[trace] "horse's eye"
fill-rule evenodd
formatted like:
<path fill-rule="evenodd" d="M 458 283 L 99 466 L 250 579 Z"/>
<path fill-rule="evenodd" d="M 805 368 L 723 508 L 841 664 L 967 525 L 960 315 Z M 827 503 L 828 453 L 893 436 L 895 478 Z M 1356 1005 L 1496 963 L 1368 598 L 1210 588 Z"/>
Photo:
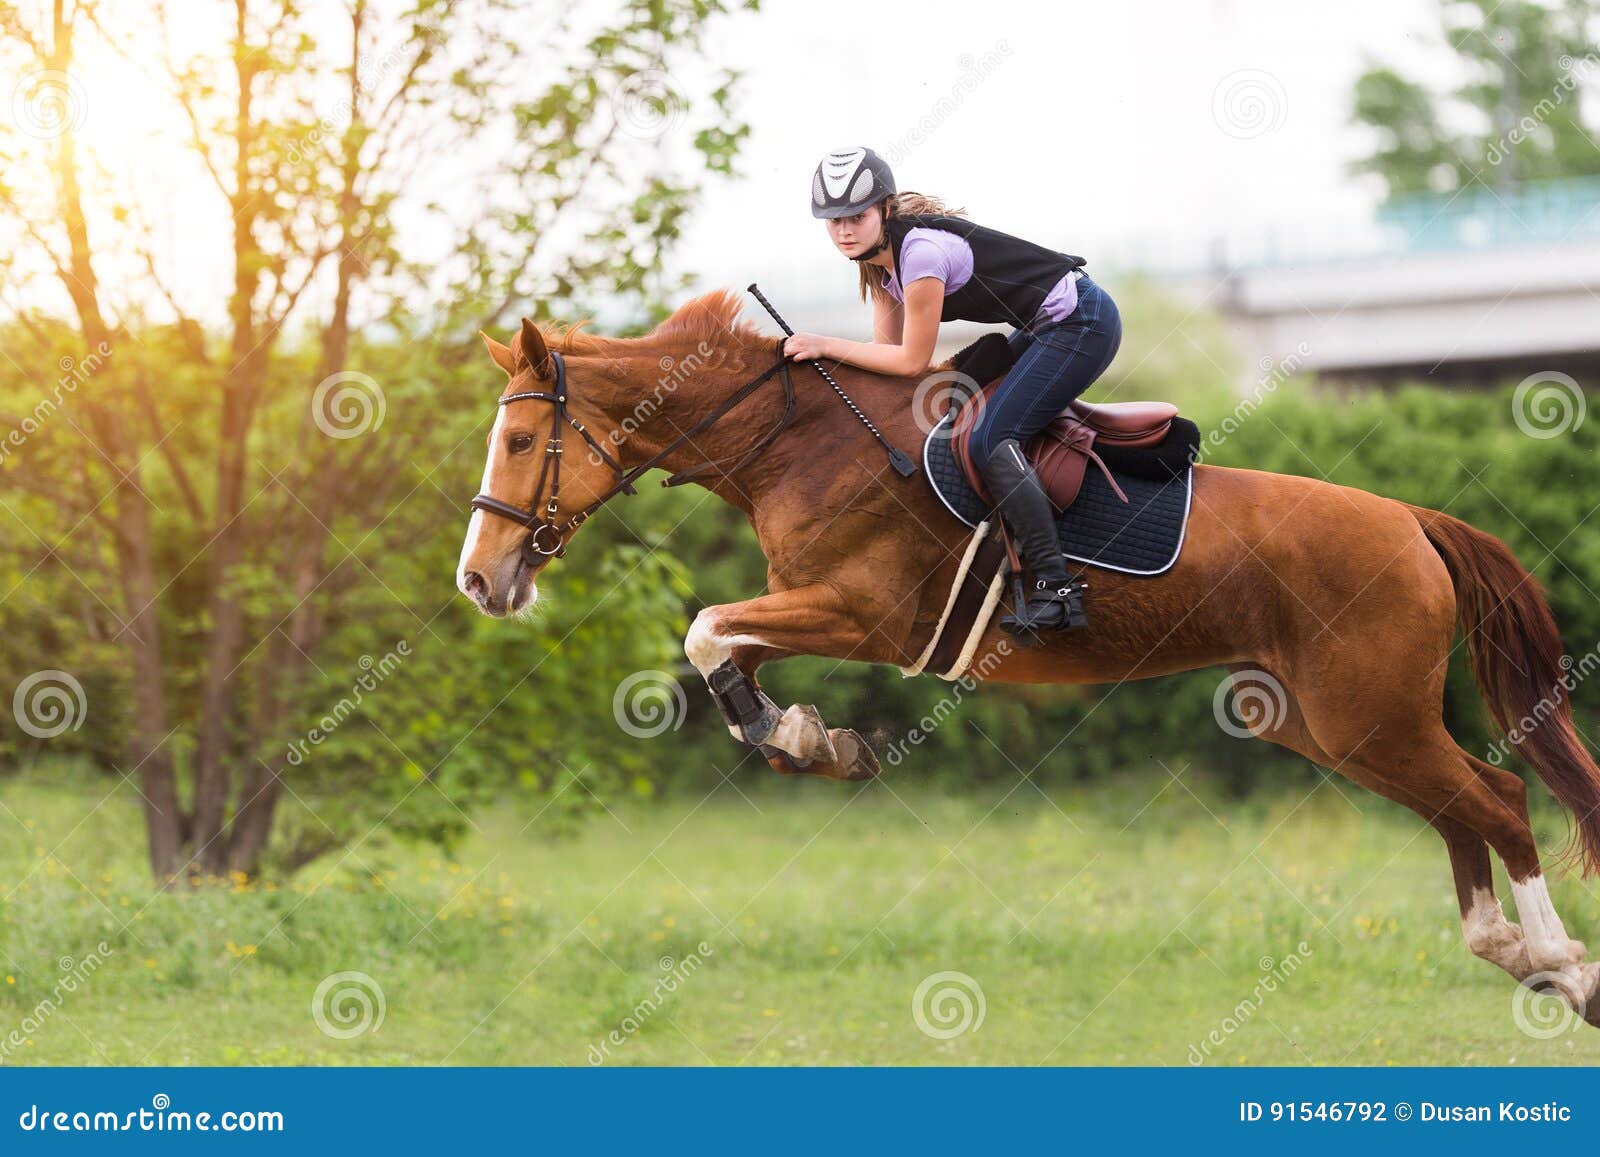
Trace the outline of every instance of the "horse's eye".
<path fill-rule="evenodd" d="M 524 433 L 518 433 L 510 436 L 508 443 L 509 450 L 513 454 L 521 454 L 526 453 L 533 447 L 534 439 L 532 435 Z"/>

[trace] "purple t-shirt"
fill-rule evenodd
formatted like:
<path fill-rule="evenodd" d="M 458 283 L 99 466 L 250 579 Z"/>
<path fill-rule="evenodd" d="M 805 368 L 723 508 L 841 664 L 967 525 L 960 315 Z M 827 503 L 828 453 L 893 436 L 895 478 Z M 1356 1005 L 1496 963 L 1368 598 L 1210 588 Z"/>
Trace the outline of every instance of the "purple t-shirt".
<path fill-rule="evenodd" d="M 885 269 L 882 283 L 897 301 L 904 302 L 902 284 L 930 276 L 943 280 L 945 296 L 962 288 L 972 276 L 974 266 L 971 246 L 965 239 L 947 230 L 928 227 L 913 227 L 907 231 L 901 247 L 898 276 Z M 1038 312 L 1053 322 L 1069 317 L 1077 305 L 1077 278 L 1082 275 L 1075 269 L 1066 275 L 1048 292 Z"/>

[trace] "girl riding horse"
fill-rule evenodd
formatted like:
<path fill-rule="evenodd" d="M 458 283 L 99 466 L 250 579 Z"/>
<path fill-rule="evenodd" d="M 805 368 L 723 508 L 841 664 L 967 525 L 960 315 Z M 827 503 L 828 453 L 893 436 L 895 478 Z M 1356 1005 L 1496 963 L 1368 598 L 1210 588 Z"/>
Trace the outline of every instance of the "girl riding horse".
<path fill-rule="evenodd" d="M 982 404 L 969 444 L 973 455 L 1035 581 L 1028 598 L 1002 625 L 1021 636 L 1040 630 L 1062 630 L 1085 623 L 1078 587 L 1069 578 L 1053 506 L 1021 447 L 1100 377 L 1116 354 L 1121 340 L 1121 317 L 1111 296 L 1083 272 L 1083 260 L 974 223 L 930 196 L 897 191 L 890 167 L 869 147 L 830 152 L 816 167 L 811 186 L 811 214 L 824 220 L 835 247 L 859 267 L 862 298 L 874 302 L 874 340 L 868 343 L 809 333 L 795 333 L 785 342 L 784 353 L 794 359 L 832 359 L 893 376 L 927 374 L 941 321 L 960 320 L 1013 325 L 1008 341 L 1017 358 L 1000 385 L 975 404 Z"/>

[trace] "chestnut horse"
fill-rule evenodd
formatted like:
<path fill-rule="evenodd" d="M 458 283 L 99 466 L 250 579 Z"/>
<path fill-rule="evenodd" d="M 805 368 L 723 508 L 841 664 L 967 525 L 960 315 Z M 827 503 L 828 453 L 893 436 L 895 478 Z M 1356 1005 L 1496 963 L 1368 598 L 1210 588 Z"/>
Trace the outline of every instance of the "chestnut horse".
<path fill-rule="evenodd" d="M 1496 720 L 1576 821 L 1572 852 L 1589 875 L 1600 870 L 1600 769 L 1577 737 L 1562 684 L 1561 640 L 1539 585 L 1501 541 L 1449 515 L 1315 479 L 1197 464 L 1189 529 L 1177 564 L 1154 578 L 1097 569 L 1086 604 L 1091 624 L 1028 648 L 1010 646 L 997 624 L 980 643 L 987 679 L 1023 683 L 1117 683 L 1215 665 L 1257 672 L 1274 685 L 1274 709 L 1247 720 L 1252 731 L 1417 812 L 1446 842 L 1468 947 L 1531 988 L 1557 993 L 1591 1024 L 1600 1025 L 1600 963 L 1586 963 L 1584 945 L 1568 938 L 1547 890 L 1519 776 L 1471 755 L 1454 742 L 1442 722 L 1443 690 L 1455 627 L 1463 628 L 1476 680 Z M 766 594 L 698 612 L 684 644 L 739 741 L 756 744 L 774 768 L 852 780 L 877 773 L 876 757 L 855 731 L 827 728 L 809 705 L 778 710 L 755 681 L 762 663 L 794 654 L 912 666 L 933 634 L 971 532 L 944 510 L 923 478 L 898 476 L 867 429 L 803 366 L 782 361 L 779 343 L 738 318 L 738 298 L 719 290 L 689 302 L 645 337 L 613 340 L 571 328 L 549 337 L 527 320 L 510 347 L 484 338 L 506 380 L 457 573 L 459 588 L 489 615 L 516 613 L 534 604 L 538 572 L 565 546 L 591 508 L 619 491 L 621 471 L 657 465 L 676 472 L 702 467 L 700 484 L 747 516 L 769 565 Z M 838 365 L 835 376 L 892 444 L 915 453 L 923 433 L 908 401 L 916 383 Z M 1493 887 L 1490 848 L 1505 863 L 1521 925 L 1507 921 Z M 766 374 L 734 407 L 715 414 L 739 389 Z"/>

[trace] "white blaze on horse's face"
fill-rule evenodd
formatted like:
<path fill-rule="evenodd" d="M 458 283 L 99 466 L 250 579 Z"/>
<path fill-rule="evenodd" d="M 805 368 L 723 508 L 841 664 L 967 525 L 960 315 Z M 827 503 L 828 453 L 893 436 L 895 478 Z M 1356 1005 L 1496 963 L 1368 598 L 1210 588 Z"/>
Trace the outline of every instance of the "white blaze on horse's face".
<path fill-rule="evenodd" d="M 492 360 L 507 376 L 488 438 L 486 464 L 457 569 L 457 586 L 484 612 L 497 617 L 527 611 L 537 599 L 536 577 L 553 558 L 558 557 L 594 506 L 613 493 L 612 472 L 619 469 L 588 430 L 604 428 L 605 413 L 586 413 L 587 424 L 576 413 L 564 354 L 550 349 L 535 325 L 525 318 L 513 348 L 483 335 Z M 575 431 L 583 443 L 565 436 Z"/>
<path fill-rule="evenodd" d="M 458 586 L 462 585 L 461 581 L 469 569 L 469 561 L 475 557 L 484 520 L 487 516 L 484 511 L 473 509 L 470 516 L 468 529 L 458 565 Z M 485 492 L 491 483 L 494 463 L 494 448 L 501 436 L 505 415 L 503 408 L 497 412 L 495 423 L 487 439 L 488 451 L 479 492 Z"/>
<path fill-rule="evenodd" d="M 456 584 L 483 612 L 497 617 L 527 611 L 537 599 L 537 587 L 532 574 L 523 563 L 521 545 L 528 531 L 497 516 L 473 509 L 457 569 Z M 479 493 L 495 493 L 496 478 L 504 479 L 516 472 L 507 468 L 506 429 L 509 417 L 505 407 L 500 407 L 488 439 L 488 452 Z"/>

